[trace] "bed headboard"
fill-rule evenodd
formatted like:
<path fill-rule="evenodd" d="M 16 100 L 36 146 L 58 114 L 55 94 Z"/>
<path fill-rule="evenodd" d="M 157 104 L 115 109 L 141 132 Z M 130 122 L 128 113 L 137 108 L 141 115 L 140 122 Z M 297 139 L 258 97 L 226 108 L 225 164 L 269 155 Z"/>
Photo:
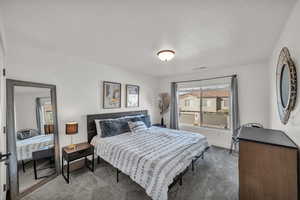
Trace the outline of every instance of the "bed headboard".
<path fill-rule="evenodd" d="M 88 142 L 90 143 L 93 137 L 97 135 L 96 125 L 94 120 L 97 119 L 112 119 L 126 116 L 139 115 L 139 114 L 148 115 L 148 111 L 146 110 L 142 110 L 140 111 L 120 112 L 114 113 L 107 113 L 99 114 L 87 115 L 87 132 Z"/>

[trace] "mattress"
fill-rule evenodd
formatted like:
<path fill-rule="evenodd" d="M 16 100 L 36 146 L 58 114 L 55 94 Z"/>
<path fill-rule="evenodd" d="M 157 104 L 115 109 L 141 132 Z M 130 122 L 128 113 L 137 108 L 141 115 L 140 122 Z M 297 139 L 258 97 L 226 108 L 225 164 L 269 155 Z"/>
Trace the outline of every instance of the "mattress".
<path fill-rule="evenodd" d="M 201 134 L 156 127 L 152 127 L 146 130 L 136 133 L 126 133 L 116 136 L 102 138 L 95 136 L 92 141 L 91 144 L 95 146 L 95 153 L 103 159 L 126 174 L 130 176 L 131 179 L 143 187 L 148 195 L 154 200 L 168 200 L 168 188 L 176 176 L 186 169 L 191 163 L 193 158 L 200 155 L 208 146 L 207 138 Z"/>
<path fill-rule="evenodd" d="M 18 140 L 16 144 L 17 148 L 17 157 L 18 161 L 23 160 L 27 160 L 32 159 L 32 152 L 44 149 L 50 148 L 54 146 L 54 139 L 53 134 L 49 134 L 47 135 L 42 135 L 34 136 L 34 137 L 23 140 Z"/>

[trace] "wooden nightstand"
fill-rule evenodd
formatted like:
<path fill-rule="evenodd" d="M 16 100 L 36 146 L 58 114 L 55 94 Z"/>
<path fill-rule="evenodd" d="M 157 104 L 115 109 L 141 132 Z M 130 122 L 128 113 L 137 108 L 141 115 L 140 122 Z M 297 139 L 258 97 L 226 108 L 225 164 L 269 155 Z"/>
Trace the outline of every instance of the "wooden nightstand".
<path fill-rule="evenodd" d="M 90 144 L 86 142 L 84 143 L 76 144 L 76 148 L 72 149 L 70 149 L 67 147 L 63 147 L 62 150 L 62 175 L 66 181 L 68 184 L 69 182 L 70 166 L 70 162 L 83 158 L 85 158 L 85 166 L 90 170 L 93 172 L 94 170 L 94 147 Z M 64 161 L 68 162 L 67 163 L 67 176 L 65 176 L 64 171 Z M 89 162 L 87 158 L 87 156 L 89 156 L 92 155 L 91 167 L 89 166 Z"/>

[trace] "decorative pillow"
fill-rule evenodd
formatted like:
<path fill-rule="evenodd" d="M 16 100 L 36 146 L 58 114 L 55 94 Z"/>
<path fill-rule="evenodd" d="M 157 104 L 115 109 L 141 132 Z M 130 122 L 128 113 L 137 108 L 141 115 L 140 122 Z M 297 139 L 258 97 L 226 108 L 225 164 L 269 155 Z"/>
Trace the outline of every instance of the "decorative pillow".
<path fill-rule="evenodd" d="M 130 130 L 128 126 L 127 119 L 123 118 L 119 118 L 117 119 L 106 120 L 102 120 L 98 123 L 100 123 L 101 131 L 101 137 L 109 137 L 121 134 L 127 132 L 131 131 Z"/>
<path fill-rule="evenodd" d="M 140 131 L 147 130 L 147 128 L 144 122 L 143 121 L 139 121 L 133 122 L 129 121 L 128 124 L 131 131 L 131 132 L 135 133 Z"/>
<path fill-rule="evenodd" d="M 17 139 L 20 140 L 28 139 L 33 137 L 39 135 L 39 132 L 37 130 L 33 129 L 22 129 L 23 130 L 19 130 L 17 133 Z"/>
<path fill-rule="evenodd" d="M 151 125 L 150 116 L 148 115 L 138 115 L 140 116 L 126 117 L 129 118 L 129 121 L 134 122 L 139 121 L 143 121 L 148 128 L 152 126 Z"/>
<path fill-rule="evenodd" d="M 143 121 L 148 128 L 151 127 L 151 123 L 150 116 L 148 115 L 144 115 L 146 116 L 142 117 Z"/>
<path fill-rule="evenodd" d="M 97 132 L 97 135 L 101 137 L 108 137 L 118 135 L 126 132 L 130 132 L 131 131 L 129 127 L 128 122 L 133 122 L 142 121 L 148 128 L 151 127 L 150 115 L 134 115 L 132 116 L 127 116 L 119 118 L 111 119 L 100 119 L 95 120 Z"/>
<path fill-rule="evenodd" d="M 98 136 L 102 137 L 102 131 L 100 123 L 102 121 L 109 121 L 123 119 L 121 118 L 116 118 L 114 119 L 97 119 L 93 121 L 95 121 L 97 134 Z"/>
<path fill-rule="evenodd" d="M 30 129 L 30 132 L 31 136 L 36 136 L 40 135 L 39 131 L 35 129 Z"/>

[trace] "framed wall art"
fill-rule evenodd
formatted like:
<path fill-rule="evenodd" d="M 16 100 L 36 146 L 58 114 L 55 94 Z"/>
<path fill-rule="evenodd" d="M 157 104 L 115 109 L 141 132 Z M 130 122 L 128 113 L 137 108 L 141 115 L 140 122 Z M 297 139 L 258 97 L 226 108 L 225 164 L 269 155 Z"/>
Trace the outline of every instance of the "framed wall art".
<path fill-rule="evenodd" d="M 126 87 L 126 107 L 139 107 L 139 94 L 140 90 L 139 86 L 135 85 L 131 85 L 127 84 Z"/>
<path fill-rule="evenodd" d="M 121 108 L 121 83 L 111 82 L 104 81 L 103 84 L 103 108 L 106 109 Z"/>

